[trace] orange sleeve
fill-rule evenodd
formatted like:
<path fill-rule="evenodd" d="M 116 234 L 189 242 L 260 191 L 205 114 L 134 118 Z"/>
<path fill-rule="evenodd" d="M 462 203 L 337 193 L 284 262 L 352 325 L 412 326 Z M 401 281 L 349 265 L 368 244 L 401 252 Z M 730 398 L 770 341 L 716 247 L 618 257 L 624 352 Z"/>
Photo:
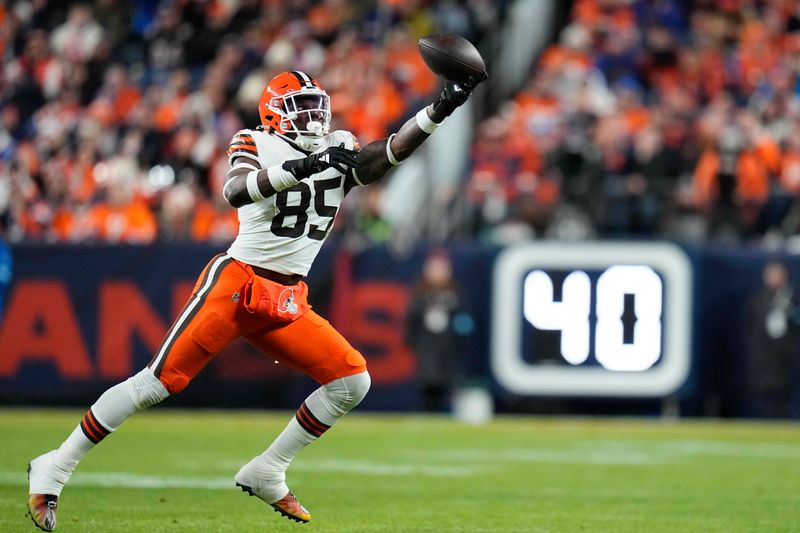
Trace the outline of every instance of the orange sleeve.
<path fill-rule="evenodd" d="M 192 224 L 192 236 L 194 240 L 201 241 L 208 240 L 210 233 L 210 229 L 213 222 L 213 213 L 207 202 L 204 202 L 197 206 Z"/>
<path fill-rule="evenodd" d="M 700 207 L 710 202 L 717 195 L 719 165 L 720 165 L 719 155 L 714 150 L 706 150 L 701 156 L 695 168 L 693 175 L 692 193 L 695 206 Z"/>
<path fill-rule="evenodd" d="M 65 208 L 61 208 L 56 213 L 53 219 L 52 228 L 59 241 L 69 241 L 74 228 L 75 218 L 72 212 Z"/>
<path fill-rule="evenodd" d="M 257 147 L 253 137 L 248 130 L 241 130 L 235 134 L 229 144 L 227 152 L 229 162 L 232 166 L 234 160 L 239 157 L 244 157 L 248 159 L 248 162 L 255 163 L 260 168 L 260 164 L 258 160 L 259 155 Z"/>
<path fill-rule="evenodd" d="M 800 153 L 787 152 L 782 159 L 782 168 L 780 176 L 781 183 L 786 189 L 794 194 L 800 193 Z"/>
<path fill-rule="evenodd" d="M 152 242 L 157 237 L 158 225 L 155 216 L 145 204 L 140 203 L 130 205 L 126 210 L 127 227 L 123 235 L 123 240 L 130 242 Z"/>
<path fill-rule="evenodd" d="M 108 213 L 108 206 L 105 204 L 98 204 L 90 211 L 88 219 L 88 224 L 90 227 L 89 234 L 94 237 L 102 239 L 106 239 L 106 229 L 105 224 Z"/>
<path fill-rule="evenodd" d="M 742 200 L 749 201 L 762 202 L 766 200 L 769 190 L 769 177 L 766 168 L 756 152 L 750 151 L 741 154 L 737 163 L 736 175 L 737 179 L 737 194 Z"/>
<path fill-rule="evenodd" d="M 768 171 L 773 174 L 777 174 L 780 172 L 782 165 L 781 160 L 782 156 L 780 147 L 772 138 L 766 138 L 756 146 L 756 151 L 766 166 Z"/>

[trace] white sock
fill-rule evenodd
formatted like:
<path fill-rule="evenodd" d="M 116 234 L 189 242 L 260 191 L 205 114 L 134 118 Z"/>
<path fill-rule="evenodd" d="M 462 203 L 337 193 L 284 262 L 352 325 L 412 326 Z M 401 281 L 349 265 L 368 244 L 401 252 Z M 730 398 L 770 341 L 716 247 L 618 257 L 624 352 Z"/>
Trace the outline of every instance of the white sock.
<path fill-rule="evenodd" d="M 53 457 L 56 467 L 70 474 L 85 455 L 97 444 L 113 431 L 127 418 L 135 412 L 136 408 L 129 394 L 127 382 L 122 382 L 105 391 L 89 410 L 80 423 L 56 451 Z"/>
<path fill-rule="evenodd" d="M 370 387 L 369 373 L 365 372 L 336 380 L 315 390 L 306 400 L 285 428 L 273 442 L 266 451 L 252 460 L 240 470 L 236 477 L 237 482 L 250 486 L 257 483 L 259 494 L 271 503 L 284 497 L 289 491 L 285 481 L 285 473 L 291 462 L 300 451 L 316 440 L 340 418 L 361 402 Z"/>
<path fill-rule="evenodd" d="M 92 406 L 79 424 L 57 450 L 52 455 L 54 466 L 68 478 L 82 458 L 97 444 L 114 431 L 129 417 L 139 410 L 150 406 L 168 397 L 168 392 L 148 367 L 129 379 L 114 386 L 104 392 Z"/>
<path fill-rule="evenodd" d="M 287 426 L 264 453 L 256 457 L 240 469 L 236 476 L 237 482 L 255 489 L 262 498 L 269 503 L 274 503 L 288 494 L 289 490 L 285 482 L 286 470 L 294 457 L 304 448 L 317 439 L 301 428 L 296 419 L 292 418 Z"/>

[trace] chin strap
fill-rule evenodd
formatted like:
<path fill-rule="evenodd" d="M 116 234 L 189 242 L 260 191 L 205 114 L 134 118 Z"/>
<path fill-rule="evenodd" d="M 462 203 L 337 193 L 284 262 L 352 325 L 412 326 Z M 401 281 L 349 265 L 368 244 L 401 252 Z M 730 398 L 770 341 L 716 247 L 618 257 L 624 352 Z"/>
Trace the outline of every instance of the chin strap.
<path fill-rule="evenodd" d="M 304 150 L 309 151 L 315 151 L 321 147 L 322 143 L 323 137 L 310 136 L 302 135 L 298 135 L 294 140 L 295 144 Z"/>

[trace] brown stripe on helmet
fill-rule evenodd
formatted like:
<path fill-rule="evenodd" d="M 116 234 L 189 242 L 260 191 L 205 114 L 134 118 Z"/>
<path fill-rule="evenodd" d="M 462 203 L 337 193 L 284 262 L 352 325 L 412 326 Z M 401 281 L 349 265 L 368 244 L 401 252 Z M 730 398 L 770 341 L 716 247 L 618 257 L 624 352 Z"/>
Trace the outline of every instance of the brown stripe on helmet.
<path fill-rule="evenodd" d="M 304 73 L 296 71 L 290 71 L 291 74 L 297 78 L 302 87 L 309 88 L 316 88 L 316 86 L 313 78 Z"/>

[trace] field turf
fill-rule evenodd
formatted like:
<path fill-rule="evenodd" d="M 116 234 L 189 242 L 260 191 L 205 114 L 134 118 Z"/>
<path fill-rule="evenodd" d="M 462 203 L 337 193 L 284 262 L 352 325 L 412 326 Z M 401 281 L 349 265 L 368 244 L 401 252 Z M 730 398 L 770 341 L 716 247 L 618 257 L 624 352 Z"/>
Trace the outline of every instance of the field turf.
<path fill-rule="evenodd" d="M 186 412 L 155 409 L 134 417 L 85 459 L 61 497 L 58 532 L 124 532 L 393 531 L 668 532 L 800 531 L 800 425 L 702 422 L 667 423 L 655 420 L 569 419 L 507 417 L 481 428 L 462 425 L 443 417 L 351 415 L 301 455 L 290 470 L 289 485 L 314 517 L 309 525 L 294 524 L 234 487 L 232 477 L 240 465 L 264 448 L 285 423 L 289 413 L 229 412 Z M 28 459 L 56 446 L 81 418 L 83 411 L 0 410 L 0 532 L 37 532 L 25 513 L 27 486 L 24 470 Z"/>

